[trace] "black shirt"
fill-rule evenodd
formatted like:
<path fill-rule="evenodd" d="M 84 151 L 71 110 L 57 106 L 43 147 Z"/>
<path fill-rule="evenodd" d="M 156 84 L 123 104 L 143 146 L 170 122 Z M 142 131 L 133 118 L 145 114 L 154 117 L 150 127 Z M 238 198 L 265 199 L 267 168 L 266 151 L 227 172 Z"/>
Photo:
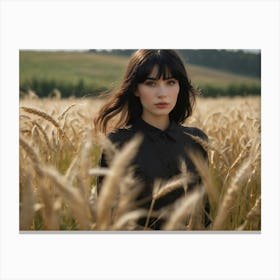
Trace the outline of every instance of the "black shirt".
<path fill-rule="evenodd" d="M 188 192 L 200 184 L 201 179 L 193 163 L 188 155 L 189 150 L 200 153 L 206 161 L 208 160 L 207 153 L 199 143 L 192 138 L 189 134 L 200 137 L 203 140 L 207 141 L 208 137 L 203 131 L 197 128 L 178 125 L 172 121 L 166 130 L 161 130 L 147 123 L 140 117 L 133 125 L 127 128 L 118 129 L 110 133 L 108 137 L 119 149 L 139 132 L 144 136 L 139 148 L 137 155 L 132 163 L 135 168 L 135 176 L 141 181 L 143 188 L 138 199 L 143 202 L 140 207 L 148 209 L 151 201 L 153 184 L 157 178 L 168 179 L 180 174 L 180 160 L 184 160 L 187 167 L 188 172 L 192 173 L 195 179 L 188 187 Z M 157 210 L 172 203 L 184 194 L 183 187 L 174 190 L 156 201 L 152 209 Z M 103 168 L 107 166 L 105 155 L 102 153 L 100 164 Z M 101 179 L 99 176 L 98 183 L 98 191 L 101 186 Z M 159 223 L 155 228 L 160 227 Z M 139 223 L 144 223 L 144 221 Z"/>

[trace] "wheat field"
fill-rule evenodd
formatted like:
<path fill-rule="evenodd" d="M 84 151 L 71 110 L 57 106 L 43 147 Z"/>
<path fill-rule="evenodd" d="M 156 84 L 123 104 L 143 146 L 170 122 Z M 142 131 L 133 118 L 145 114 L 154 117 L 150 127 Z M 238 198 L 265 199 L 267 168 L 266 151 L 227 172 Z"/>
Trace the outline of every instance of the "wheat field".
<path fill-rule="evenodd" d="M 137 230 L 136 222 L 139 217 L 150 215 L 153 210 L 151 205 L 149 212 L 136 208 L 133 202 L 137 183 L 129 166 L 129 162 L 133 157 L 141 139 L 135 139 L 118 152 L 102 135 L 94 135 L 92 118 L 103 101 L 90 99 L 67 99 L 53 98 L 43 99 L 26 97 L 20 100 L 19 116 L 20 132 L 20 164 L 19 168 L 20 182 L 20 230 L 112 230 Z M 209 142 L 201 143 L 207 149 L 209 158 L 209 168 L 193 154 L 194 162 L 201 175 L 205 191 L 208 195 L 211 207 L 210 218 L 213 222 L 206 229 L 202 226 L 197 205 L 202 201 L 203 191 L 198 191 L 174 203 L 172 210 L 168 212 L 166 225 L 163 230 L 225 230 L 261 230 L 261 136 L 260 97 L 236 97 L 234 98 L 199 98 L 193 115 L 184 125 L 196 126 L 202 129 L 209 136 Z M 187 182 L 189 175 L 182 167 L 182 174 L 169 182 L 157 182 L 154 187 L 153 198 L 155 199 L 174 188 Z M 102 147 L 110 159 L 110 168 L 105 170 L 97 167 Z M 97 175 L 106 175 L 100 195 L 97 197 L 95 191 Z M 182 222 L 188 214 L 190 222 L 186 227 Z"/>

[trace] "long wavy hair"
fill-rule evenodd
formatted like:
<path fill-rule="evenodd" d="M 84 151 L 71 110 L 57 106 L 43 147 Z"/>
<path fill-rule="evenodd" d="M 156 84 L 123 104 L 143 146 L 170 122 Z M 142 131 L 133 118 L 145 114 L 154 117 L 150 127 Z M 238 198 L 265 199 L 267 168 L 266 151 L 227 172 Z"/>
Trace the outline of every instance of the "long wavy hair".
<path fill-rule="evenodd" d="M 154 66 L 158 66 L 157 79 L 161 78 L 166 79 L 173 78 L 178 80 L 180 88 L 177 99 L 177 103 L 169 115 L 170 120 L 174 121 L 178 124 L 183 123 L 192 113 L 193 107 L 195 103 L 196 92 L 189 79 L 182 60 L 176 51 L 172 50 L 168 50 L 140 49 L 133 53 L 128 64 L 125 75 L 119 88 L 114 91 L 106 103 L 101 108 L 97 116 L 94 120 L 95 132 L 107 132 L 109 121 L 118 115 L 119 117 L 115 124 L 114 128 L 120 128 L 130 125 L 142 115 L 142 105 L 139 99 L 135 94 L 136 89 L 138 84 L 144 82 L 151 72 Z"/>

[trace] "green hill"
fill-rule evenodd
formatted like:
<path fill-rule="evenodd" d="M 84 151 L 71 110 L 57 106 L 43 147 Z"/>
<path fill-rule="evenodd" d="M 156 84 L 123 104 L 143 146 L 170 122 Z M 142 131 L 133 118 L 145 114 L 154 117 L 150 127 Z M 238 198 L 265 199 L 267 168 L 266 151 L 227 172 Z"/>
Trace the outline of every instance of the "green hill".
<path fill-rule="evenodd" d="M 103 53 L 64 51 L 33 51 L 23 50 L 19 52 L 20 65 L 20 91 L 26 91 L 31 88 L 40 97 L 48 96 L 54 88 L 60 89 L 63 97 L 67 97 L 72 95 L 80 97 L 83 96 L 92 96 L 98 93 L 112 89 L 117 86 L 119 82 L 122 78 L 128 61 L 128 57 L 117 55 Z M 260 94 L 260 79 L 247 77 L 209 68 L 188 64 L 186 67 L 193 84 L 201 89 L 204 96 L 227 95 Z"/>

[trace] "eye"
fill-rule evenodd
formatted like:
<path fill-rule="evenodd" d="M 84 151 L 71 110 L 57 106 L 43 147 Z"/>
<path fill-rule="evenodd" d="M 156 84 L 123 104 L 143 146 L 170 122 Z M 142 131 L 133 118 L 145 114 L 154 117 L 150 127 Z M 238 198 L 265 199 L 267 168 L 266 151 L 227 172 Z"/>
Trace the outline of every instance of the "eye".
<path fill-rule="evenodd" d="M 167 81 L 167 84 L 170 85 L 175 85 L 177 82 L 177 80 L 173 79 L 171 79 Z"/>
<path fill-rule="evenodd" d="M 156 83 L 155 81 L 148 80 L 144 82 L 145 85 L 153 87 L 157 84 Z"/>

